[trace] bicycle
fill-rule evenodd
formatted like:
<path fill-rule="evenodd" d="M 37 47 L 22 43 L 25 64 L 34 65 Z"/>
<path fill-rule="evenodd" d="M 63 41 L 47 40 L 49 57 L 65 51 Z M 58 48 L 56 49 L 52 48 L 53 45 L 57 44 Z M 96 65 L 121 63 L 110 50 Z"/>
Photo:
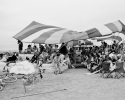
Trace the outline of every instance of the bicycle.
<path fill-rule="evenodd" d="M 33 88 L 31 90 L 34 88 L 34 83 L 39 81 L 39 75 L 41 79 L 43 78 L 40 68 L 38 73 L 37 73 L 26 75 L 25 74 L 22 78 L 23 84 L 25 91 L 26 94 L 26 86 L 33 85 Z"/>
<path fill-rule="evenodd" d="M 0 75 L 0 91 L 2 91 L 7 83 L 13 83 L 17 81 L 17 77 L 14 76 L 8 72 L 4 73 L 6 74 Z"/>

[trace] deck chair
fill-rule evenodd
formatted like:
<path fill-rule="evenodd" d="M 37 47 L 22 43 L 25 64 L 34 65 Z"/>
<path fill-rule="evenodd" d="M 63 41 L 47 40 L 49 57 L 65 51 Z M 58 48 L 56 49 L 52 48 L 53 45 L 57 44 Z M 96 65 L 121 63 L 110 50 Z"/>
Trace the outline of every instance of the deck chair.
<path fill-rule="evenodd" d="M 102 65 L 102 72 L 101 77 L 106 78 L 108 78 L 111 74 L 113 71 L 110 71 L 110 62 L 103 62 Z M 106 76 L 105 77 L 105 75 L 106 75 Z"/>
<path fill-rule="evenodd" d="M 116 65 L 116 70 L 115 68 L 116 74 L 117 72 L 116 78 L 125 77 L 125 71 L 123 67 L 124 67 L 124 62 L 118 62 L 117 60 Z"/>

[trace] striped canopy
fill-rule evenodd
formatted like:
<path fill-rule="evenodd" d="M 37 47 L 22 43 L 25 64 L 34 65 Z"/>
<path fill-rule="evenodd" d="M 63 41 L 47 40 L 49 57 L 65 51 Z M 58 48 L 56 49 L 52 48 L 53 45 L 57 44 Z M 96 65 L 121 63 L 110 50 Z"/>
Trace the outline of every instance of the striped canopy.
<path fill-rule="evenodd" d="M 20 32 L 14 36 L 15 39 L 20 40 L 23 42 L 31 43 L 35 43 L 50 44 L 56 44 L 66 42 L 73 40 L 82 36 L 84 34 L 75 31 L 69 30 L 67 29 L 54 26 L 41 24 L 37 22 L 34 21 L 30 24 Z"/>
<path fill-rule="evenodd" d="M 122 38 L 120 36 L 116 36 L 112 34 L 111 35 L 99 37 L 95 37 L 94 40 L 101 41 L 109 39 L 117 40 L 118 41 L 122 41 Z"/>
<path fill-rule="evenodd" d="M 93 28 L 83 32 L 79 32 L 83 34 L 83 36 L 79 38 L 76 39 L 78 40 L 89 39 L 95 37 L 101 37 L 102 36 L 111 34 L 116 32 L 120 32 L 125 34 L 125 26 L 122 22 L 118 20 L 119 21 L 117 21 L 103 25 L 102 27 Z"/>

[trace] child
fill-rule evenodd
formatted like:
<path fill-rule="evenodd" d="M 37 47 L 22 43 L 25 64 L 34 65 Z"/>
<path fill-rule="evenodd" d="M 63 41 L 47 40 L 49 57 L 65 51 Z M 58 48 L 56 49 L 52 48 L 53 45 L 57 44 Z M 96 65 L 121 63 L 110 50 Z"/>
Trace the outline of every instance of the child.
<path fill-rule="evenodd" d="M 57 53 L 53 60 L 54 65 L 55 69 L 55 73 L 56 75 L 60 73 L 61 73 L 60 66 L 60 58 L 59 60 L 60 55 L 61 54 Z"/>

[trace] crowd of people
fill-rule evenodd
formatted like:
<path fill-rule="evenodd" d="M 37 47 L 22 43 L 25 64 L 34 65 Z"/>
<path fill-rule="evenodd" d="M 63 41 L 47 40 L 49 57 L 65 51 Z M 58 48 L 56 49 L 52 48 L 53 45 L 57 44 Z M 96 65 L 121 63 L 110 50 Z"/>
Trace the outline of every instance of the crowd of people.
<path fill-rule="evenodd" d="M 76 54 L 74 50 L 76 49 L 71 49 L 70 52 L 72 60 L 71 62 L 74 63 L 84 64 L 82 65 L 87 68 L 90 72 L 93 72 L 101 69 L 102 67 L 102 63 L 106 61 L 110 61 L 112 63 L 118 61 L 124 61 L 124 46 L 121 42 L 121 44 L 116 43 L 116 41 L 113 41 L 115 42 L 111 45 L 106 44 L 108 43 L 102 42 L 102 45 L 98 47 L 99 46 L 85 47 L 79 47 L 79 51 L 81 51 L 81 54 L 77 55 Z"/>
<path fill-rule="evenodd" d="M 59 48 L 61 48 L 59 51 L 58 45 L 47 45 L 47 44 L 43 46 L 41 43 L 38 48 L 35 44 L 33 47 L 30 45 L 28 45 L 28 46 L 24 52 L 19 48 L 19 53 L 16 52 L 10 53 L 1 54 L 1 61 L 7 62 L 6 63 L 7 67 L 10 63 L 14 63 L 20 61 L 26 60 L 32 63 L 36 63 L 37 65 L 41 67 L 43 63 L 44 64 L 50 64 L 52 63 L 55 68 L 56 71 L 54 72 L 58 73 L 62 73 L 61 68 L 61 66 L 65 66 L 64 65 L 68 66 L 72 65 L 70 63 L 70 59 L 69 61 L 68 56 L 65 56 L 69 53 L 68 52 L 65 45 L 63 43 L 62 46 Z M 23 55 L 28 54 L 34 55 L 31 58 L 27 56 L 25 59 L 21 58 L 21 56 L 20 56 L 23 52 Z M 5 68 L 4 69 L 5 71 Z"/>
<path fill-rule="evenodd" d="M 50 45 L 45 44 L 44 46 L 40 44 L 38 48 L 35 44 L 33 47 L 30 45 L 29 44 L 26 50 L 25 48 L 24 54 L 33 54 L 32 58 L 31 59 L 27 57 L 26 56 L 26 60 L 30 61 L 32 63 L 37 63 L 38 66 L 42 66 L 42 64 L 50 64 L 52 63 L 55 67 L 56 73 L 62 73 L 61 69 L 64 65 L 69 67 L 67 68 L 76 68 L 77 63 L 79 66 L 86 68 L 91 72 L 93 72 L 101 69 L 102 68 L 102 64 L 104 61 L 108 61 L 110 60 L 111 62 L 120 61 L 124 61 L 124 59 L 125 57 L 123 56 L 124 52 L 124 46 L 121 42 L 121 44 L 116 43 L 116 41 L 113 41 L 115 42 L 111 45 L 106 44 L 108 43 L 102 42 L 102 45 L 98 47 L 98 46 L 85 47 L 79 46 L 79 54 L 77 54 L 76 49 L 77 48 L 73 47 L 69 49 L 67 49 L 67 46 L 64 42 L 59 48 L 58 45 Z M 6 64 L 10 64 L 8 63 L 14 61 L 22 60 L 18 53 L 13 53 L 11 56 L 9 55 L 6 61 L 7 62 L 9 62 Z M 22 51 L 19 51 L 19 53 L 22 53 Z M 2 54 L 1 57 L 2 59 Z"/>

